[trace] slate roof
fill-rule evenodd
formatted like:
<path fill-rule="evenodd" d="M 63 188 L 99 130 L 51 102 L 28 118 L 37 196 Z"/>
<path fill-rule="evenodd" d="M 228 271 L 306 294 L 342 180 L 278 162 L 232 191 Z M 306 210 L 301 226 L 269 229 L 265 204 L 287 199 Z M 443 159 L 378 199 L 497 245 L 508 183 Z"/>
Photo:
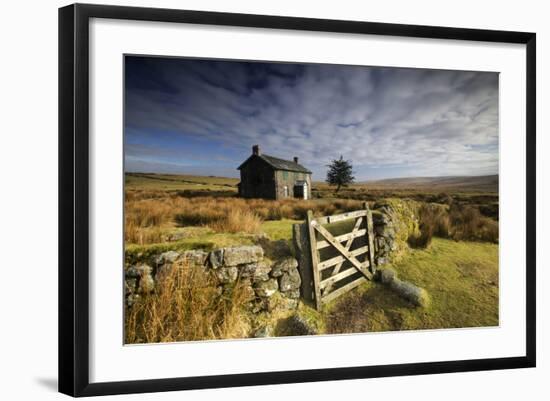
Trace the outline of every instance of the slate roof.
<path fill-rule="evenodd" d="M 238 167 L 239 171 L 245 164 L 247 164 L 249 160 L 254 157 L 258 157 L 266 162 L 276 170 L 282 170 L 298 172 L 312 174 L 312 172 L 303 166 L 293 161 L 289 161 L 264 154 L 258 155 L 252 155 L 244 162 Z"/>

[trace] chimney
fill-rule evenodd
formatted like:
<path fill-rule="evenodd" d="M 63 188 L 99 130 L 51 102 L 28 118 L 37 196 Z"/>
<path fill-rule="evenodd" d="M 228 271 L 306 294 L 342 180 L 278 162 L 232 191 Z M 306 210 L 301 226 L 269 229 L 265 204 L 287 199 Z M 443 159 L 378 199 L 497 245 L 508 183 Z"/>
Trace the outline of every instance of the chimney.
<path fill-rule="evenodd" d="M 293 160 L 294 158 L 294 163 L 298 164 L 298 159 L 299 161 L 298 157 L 294 156 Z"/>
<path fill-rule="evenodd" d="M 252 148 L 252 154 L 255 155 L 259 155 L 261 154 L 259 145 L 254 145 Z"/>

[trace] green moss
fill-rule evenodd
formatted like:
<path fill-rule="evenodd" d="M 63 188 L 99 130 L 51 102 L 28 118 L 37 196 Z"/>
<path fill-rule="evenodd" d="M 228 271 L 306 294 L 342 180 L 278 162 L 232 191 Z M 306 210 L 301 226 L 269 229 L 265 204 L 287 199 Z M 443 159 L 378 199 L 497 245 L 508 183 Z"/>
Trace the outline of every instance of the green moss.
<path fill-rule="evenodd" d="M 319 333 L 325 333 L 326 331 L 325 320 L 322 313 L 318 311 L 311 306 L 300 302 L 300 303 L 295 313 L 300 317 Z"/>
<path fill-rule="evenodd" d="M 280 220 L 266 221 L 262 223 L 261 227 L 261 231 L 267 234 L 271 240 L 292 240 L 292 228 L 293 224 L 303 222 L 300 220 L 282 219 Z"/>
<path fill-rule="evenodd" d="M 257 329 L 266 326 L 270 327 L 274 336 L 278 336 L 301 335 L 294 332 L 289 318 L 293 317 L 297 317 L 304 322 L 317 333 L 321 334 L 326 332 L 325 322 L 322 313 L 307 305 L 300 301 L 296 309 L 287 309 L 283 307 L 276 307 L 270 312 L 264 312 L 257 314 L 250 314 L 249 317 L 253 322 L 253 326 Z M 276 293 L 272 297 L 270 301 L 274 303 L 280 303 L 283 305 L 288 301 L 280 293 Z"/>
<path fill-rule="evenodd" d="M 186 238 L 175 241 L 144 245 L 130 244 L 126 244 L 125 254 L 126 264 L 134 264 L 140 262 L 150 262 L 151 258 L 160 253 L 173 250 L 174 251 L 182 252 L 187 250 L 200 249 L 207 251 L 218 248 L 243 245 L 250 245 L 257 242 L 256 236 L 242 233 L 216 233 L 209 229 L 202 227 L 186 227 L 185 229 L 177 228 L 166 230 L 172 234 L 180 234 Z M 261 231 L 266 233 L 271 240 L 286 240 L 290 242 L 292 238 L 292 225 L 301 221 L 284 219 L 277 221 L 267 221 L 263 223 Z"/>
<path fill-rule="evenodd" d="M 175 251 L 182 252 L 187 250 L 200 249 L 207 251 L 217 248 L 242 245 L 250 245 L 254 243 L 254 238 L 252 235 L 242 234 L 218 233 L 208 232 L 207 233 L 193 237 L 183 239 L 178 241 L 155 244 L 143 245 L 127 244 L 125 251 L 125 260 L 127 264 L 134 264 L 140 262 L 149 262 L 152 257 L 161 253 L 168 251 Z"/>
<path fill-rule="evenodd" d="M 387 214 L 394 226 L 396 235 L 394 244 L 396 248 L 391 254 L 391 261 L 397 261 L 401 259 L 409 248 L 408 241 L 411 236 L 417 236 L 420 234 L 418 217 L 418 212 L 420 207 L 420 203 L 409 199 L 390 198 L 377 201 L 374 206 L 376 214 Z"/>

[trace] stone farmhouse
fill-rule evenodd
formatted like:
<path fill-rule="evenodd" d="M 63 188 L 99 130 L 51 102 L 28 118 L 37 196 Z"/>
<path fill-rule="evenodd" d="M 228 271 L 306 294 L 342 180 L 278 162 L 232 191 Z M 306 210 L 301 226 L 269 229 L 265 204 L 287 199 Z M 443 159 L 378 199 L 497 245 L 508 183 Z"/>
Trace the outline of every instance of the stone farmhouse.
<path fill-rule="evenodd" d="M 311 176 L 312 172 L 298 163 L 298 157 L 294 157 L 292 161 L 281 159 L 261 153 L 260 147 L 257 145 L 252 146 L 252 155 L 239 166 L 241 182 L 238 184 L 239 192 L 239 196 L 246 198 L 260 198 L 277 200 L 290 198 L 311 199 Z"/>

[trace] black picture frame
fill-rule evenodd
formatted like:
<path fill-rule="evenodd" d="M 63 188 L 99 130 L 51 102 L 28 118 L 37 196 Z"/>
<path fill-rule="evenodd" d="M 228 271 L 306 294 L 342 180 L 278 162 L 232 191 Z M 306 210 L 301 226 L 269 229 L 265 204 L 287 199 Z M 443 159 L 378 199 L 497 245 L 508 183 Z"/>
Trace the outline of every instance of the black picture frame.
<path fill-rule="evenodd" d="M 72 396 L 87 396 L 274 384 L 458 372 L 535 367 L 536 361 L 536 270 L 535 250 L 536 238 L 536 184 L 535 180 L 536 150 L 536 33 L 395 24 L 195 11 L 82 4 L 74 4 L 59 9 L 59 356 L 59 391 Z M 88 68 L 89 54 L 89 22 L 91 18 L 99 18 L 246 27 L 427 38 L 524 44 L 526 48 L 526 209 L 526 355 L 517 357 L 465 360 L 373 366 L 358 366 L 339 368 L 172 378 L 115 382 L 89 383 L 89 268 L 88 264 L 89 248 L 89 134 L 88 130 L 89 90 Z"/>

